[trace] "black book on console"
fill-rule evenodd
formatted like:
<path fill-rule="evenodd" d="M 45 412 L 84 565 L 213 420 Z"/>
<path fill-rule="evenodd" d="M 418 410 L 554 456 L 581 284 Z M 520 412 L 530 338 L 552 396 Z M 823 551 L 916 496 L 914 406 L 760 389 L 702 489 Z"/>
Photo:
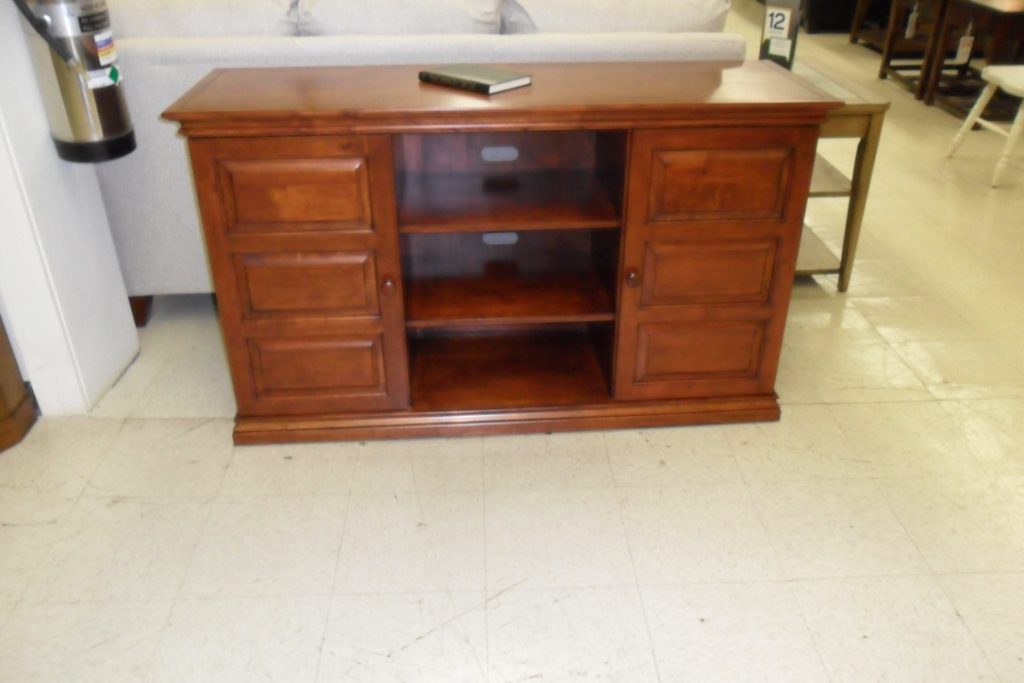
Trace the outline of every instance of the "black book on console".
<path fill-rule="evenodd" d="M 419 72 L 419 79 L 423 81 L 472 91 L 490 95 L 530 85 L 531 81 L 531 75 L 519 73 L 496 67 L 480 65 L 467 64 L 446 66 L 426 71 Z"/>

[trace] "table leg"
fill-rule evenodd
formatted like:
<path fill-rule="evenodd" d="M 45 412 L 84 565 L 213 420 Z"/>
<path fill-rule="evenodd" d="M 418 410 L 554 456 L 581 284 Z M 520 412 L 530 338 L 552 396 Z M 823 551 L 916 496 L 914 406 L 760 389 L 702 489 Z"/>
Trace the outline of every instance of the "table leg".
<path fill-rule="evenodd" d="M 871 0 L 857 0 L 849 38 L 851 43 L 856 43 L 862 29 L 871 5 Z"/>
<path fill-rule="evenodd" d="M 851 196 L 844 236 L 837 290 L 842 293 L 847 291 L 850 281 L 864 215 L 884 119 L 884 113 L 872 115 L 865 135 L 859 143 L 851 183 Z"/>
<path fill-rule="evenodd" d="M 943 71 L 950 20 L 949 0 L 940 0 L 938 16 L 929 41 L 927 58 L 928 66 L 927 73 L 923 70 L 916 97 L 923 100 L 929 105 L 933 104 L 936 91 Z"/>
<path fill-rule="evenodd" d="M 906 12 L 900 0 L 893 0 L 888 24 L 882 52 L 881 63 L 878 76 L 881 80 L 887 78 L 889 66 L 892 58 L 899 31 L 900 31 Z"/>

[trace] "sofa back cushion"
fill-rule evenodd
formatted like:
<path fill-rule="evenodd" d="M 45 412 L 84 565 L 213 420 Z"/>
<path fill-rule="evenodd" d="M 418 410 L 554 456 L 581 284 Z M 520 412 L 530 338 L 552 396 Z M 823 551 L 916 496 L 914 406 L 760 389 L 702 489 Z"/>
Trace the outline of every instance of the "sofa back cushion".
<path fill-rule="evenodd" d="M 306 35 L 459 34 L 495 34 L 500 32 L 500 0 L 298 0 L 301 34 Z"/>
<path fill-rule="evenodd" d="M 299 35 L 297 7 L 298 0 L 107 0 L 116 38 L 155 37 L 259 36 L 282 36 Z"/>
<path fill-rule="evenodd" d="M 614 32 L 717 32 L 722 31 L 732 0 L 502 0 L 502 31 L 506 33 L 591 33 Z"/>

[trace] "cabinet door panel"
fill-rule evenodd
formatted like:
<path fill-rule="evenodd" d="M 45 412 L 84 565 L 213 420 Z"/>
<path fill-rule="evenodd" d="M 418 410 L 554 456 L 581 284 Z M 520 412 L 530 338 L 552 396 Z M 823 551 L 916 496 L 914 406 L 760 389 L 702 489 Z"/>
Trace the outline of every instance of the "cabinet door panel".
<path fill-rule="evenodd" d="M 759 303 L 767 301 L 771 285 L 776 247 L 774 240 L 748 243 L 647 242 L 644 261 L 641 300 L 642 307 L 715 302 L 742 302 Z"/>
<path fill-rule="evenodd" d="M 279 337 L 250 339 L 248 346 L 256 397 L 265 407 L 279 403 L 291 408 L 297 403 L 307 403 L 319 410 L 327 408 L 338 410 L 365 410 L 374 405 L 387 404 L 387 390 L 383 334 L 369 332 L 363 335 L 338 336 L 327 338 L 305 337 Z"/>
<path fill-rule="evenodd" d="M 386 136 L 319 136 L 253 139 L 190 139 L 190 150 L 236 396 L 240 416 L 307 414 L 408 408 L 409 385 L 390 141 Z"/>
<path fill-rule="evenodd" d="M 374 223 L 371 177 L 381 158 L 371 162 L 370 138 L 363 136 L 339 136 L 335 137 L 305 137 L 198 141 L 193 146 L 201 146 L 208 150 L 221 210 L 221 219 L 225 233 L 243 235 L 248 233 L 363 232 L 372 230 Z"/>
<path fill-rule="evenodd" d="M 617 399 L 655 399 L 772 394 L 818 130 L 808 128 L 635 131 L 631 144 L 614 375 L 614 394 Z"/>
<path fill-rule="evenodd" d="M 656 150 L 650 160 L 650 184 L 648 190 L 649 220 L 654 222 L 720 219 L 779 218 L 783 209 L 789 161 L 789 149 L 728 149 Z"/>
<path fill-rule="evenodd" d="M 378 316 L 379 312 L 376 279 L 375 253 L 371 251 L 270 254 L 238 254 L 234 258 L 244 310 L 243 314 L 246 319 L 263 316 L 293 314 L 299 312 L 355 316 Z"/>
<path fill-rule="evenodd" d="M 663 323 L 643 324 L 639 326 L 636 362 L 636 382 L 713 379 L 756 380 L 761 358 L 763 331 L 763 323 L 742 321 L 722 323 Z"/>

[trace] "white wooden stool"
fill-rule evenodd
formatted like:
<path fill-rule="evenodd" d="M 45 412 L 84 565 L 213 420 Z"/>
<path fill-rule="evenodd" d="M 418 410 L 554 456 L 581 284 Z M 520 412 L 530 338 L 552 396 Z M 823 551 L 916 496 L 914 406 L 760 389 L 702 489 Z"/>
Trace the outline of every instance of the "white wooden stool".
<path fill-rule="evenodd" d="M 1014 96 L 1024 97 L 1024 65 L 997 65 L 986 67 L 981 74 L 987 84 L 950 146 L 948 156 L 952 157 L 962 144 L 968 132 L 976 124 L 1007 137 L 1007 142 L 997 162 L 992 181 L 992 187 L 997 186 L 1009 162 L 1011 152 L 1024 128 L 1024 105 L 1020 107 L 1008 132 L 1004 127 L 980 118 L 986 107 L 999 88 Z"/>

